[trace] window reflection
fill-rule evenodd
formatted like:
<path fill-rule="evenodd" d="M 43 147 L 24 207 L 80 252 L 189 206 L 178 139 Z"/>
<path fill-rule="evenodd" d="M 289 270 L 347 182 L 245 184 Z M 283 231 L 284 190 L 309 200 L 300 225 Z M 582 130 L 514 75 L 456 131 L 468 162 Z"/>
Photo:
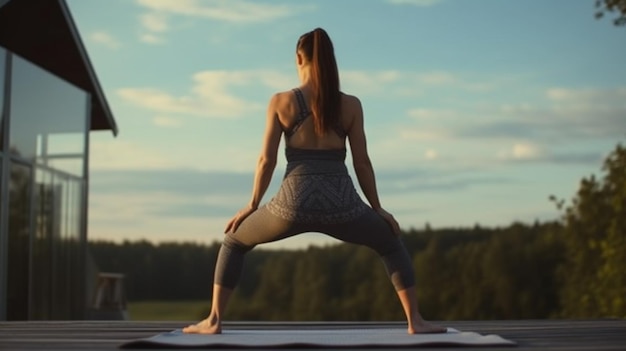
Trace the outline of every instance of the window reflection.
<path fill-rule="evenodd" d="M 51 319 L 52 315 L 52 283 L 53 279 L 52 274 L 52 268 L 53 258 L 52 253 L 54 237 L 55 223 L 59 221 L 55 214 L 57 201 L 55 194 L 55 190 L 52 184 L 52 173 L 40 170 L 36 174 L 35 199 L 35 221 L 33 249 L 33 280 L 32 295 L 33 295 L 31 319 Z"/>
<path fill-rule="evenodd" d="M 38 168 L 36 172 L 35 187 L 35 227 L 33 248 L 32 291 L 32 308 L 31 319 L 65 319 L 80 316 L 82 306 L 78 304 L 82 290 L 82 282 L 80 278 L 83 273 L 81 263 L 80 239 L 83 180 L 73 176 L 42 168 Z"/>
<path fill-rule="evenodd" d="M 84 169 L 88 94 L 40 68 L 12 54 L 11 100 L 10 112 L 2 118 L 9 123 L 9 150 L 0 156 L 10 160 L 10 179 L 4 179 L 9 183 L 8 224 L 8 289 L 6 299 L 8 320 L 37 319 L 80 319 L 84 311 L 84 261 L 82 225 L 85 218 L 83 193 L 86 189 Z"/>
<path fill-rule="evenodd" d="M 2 152 L 4 143 L 3 140 L 4 123 L 5 117 L 3 114 L 4 108 L 4 93 L 5 81 L 6 59 L 6 51 L 0 47 L 0 153 Z"/>
<path fill-rule="evenodd" d="M 30 188 L 32 171 L 28 166 L 13 162 L 10 166 L 9 193 L 9 220 L 8 243 L 8 267 L 7 320 L 28 320 L 29 262 L 30 222 L 30 198 L 31 192 Z"/>
<path fill-rule="evenodd" d="M 56 168 L 75 175 L 82 175 L 84 158 L 87 106 L 88 94 L 74 86 L 17 56 L 13 54 L 11 89 L 11 99 L 10 148 L 13 154 L 26 160 L 33 161 L 45 165 L 52 165 Z"/>

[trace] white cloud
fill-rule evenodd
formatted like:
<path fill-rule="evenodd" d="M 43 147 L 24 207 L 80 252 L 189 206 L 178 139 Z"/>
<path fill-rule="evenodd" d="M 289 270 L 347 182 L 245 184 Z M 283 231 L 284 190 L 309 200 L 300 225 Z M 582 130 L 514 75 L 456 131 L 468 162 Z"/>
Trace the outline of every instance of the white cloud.
<path fill-rule="evenodd" d="M 304 11 L 311 11 L 314 7 L 309 5 L 279 4 L 266 4 L 250 1 L 240 0 L 136 0 L 137 4 L 148 11 L 139 16 L 142 31 L 139 37 L 140 41 L 149 44 L 160 44 L 165 42 L 163 35 L 172 29 L 169 18 L 176 16 L 214 20 L 235 23 L 248 23 L 267 22 L 291 16 Z"/>
<path fill-rule="evenodd" d="M 153 242 L 175 241 L 213 242 L 221 239 L 224 225 L 226 218 L 209 217 L 210 213 L 205 217 L 196 216 L 192 217 L 181 214 L 174 216 L 168 216 L 158 215 L 159 205 L 164 204 L 182 204 L 189 203 L 189 198 L 173 194 L 161 193 L 128 193 L 123 195 L 92 192 L 90 196 L 89 217 L 90 225 L 89 236 L 90 240 L 114 240 L 118 241 L 147 239 Z"/>
<path fill-rule="evenodd" d="M 177 119 L 165 116 L 158 116 L 153 119 L 153 122 L 156 126 L 161 127 L 180 127 L 182 124 L 180 119 Z"/>
<path fill-rule="evenodd" d="M 406 113 L 411 117 L 420 120 L 440 120 L 453 118 L 460 117 L 457 111 L 450 109 L 436 109 L 418 108 L 411 109 Z"/>
<path fill-rule="evenodd" d="M 479 93 L 495 89 L 499 83 L 495 81 L 503 78 L 498 78 L 490 80 L 476 80 L 453 72 L 443 71 L 430 71 L 424 72 L 389 70 L 368 71 L 358 70 L 343 70 L 340 74 L 342 88 L 350 92 L 358 94 L 376 95 L 382 93 L 386 95 L 400 96 L 402 97 L 420 95 L 428 88 L 447 89 L 457 89 L 467 93 Z"/>
<path fill-rule="evenodd" d="M 529 162 L 553 164 L 573 164 L 596 165 L 600 164 L 603 156 L 601 151 L 587 150 L 583 151 L 575 149 L 572 144 L 565 150 L 559 150 L 552 145 L 525 141 L 516 143 L 511 146 L 500 151 L 496 156 L 497 160 L 508 162 Z"/>
<path fill-rule="evenodd" d="M 402 76 L 401 72 L 393 70 L 369 71 L 348 70 L 340 71 L 340 77 L 342 88 L 355 94 L 375 94 L 385 90 L 384 88 L 401 80 Z"/>
<path fill-rule="evenodd" d="M 165 143 L 163 138 L 154 145 L 147 144 L 143 141 L 129 141 L 119 137 L 114 140 L 105 139 L 101 140 L 92 139 L 90 146 L 90 169 L 97 174 L 102 171 L 159 171 L 177 169 L 210 172 L 249 172 L 254 169 L 258 156 L 257 149 L 260 143 L 260 138 L 248 138 L 229 144 L 195 142 L 179 143 L 180 137 L 185 138 L 187 125 L 178 129 L 174 121 L 167 121 L 169 130 Z M 160 134 L 164 131 L 153 127 L 150 131 L 146 130 L 146 134 L 156 131 Z M 216 156 L 215 150 L 219 150 L 220 155 Z M 281 159 L 279 165 L 280 167 L 285 160 Z"/>
<path fill-rule="evenodd" d="M 436 140 L 440 140 L 447 139 L 451 137 L 450 133 L 443 129 L 439 129 L 427 128 L 429 129 L 421 128 L 416 128 L 405 126 L 399 130 L 399 134 L 400 138 L 406 141 L 417 141 Z"/>
<path fill-rule="evenodd" d="M 424 155 L 427 160 L 432 160 L 437 159 L 439 155 L 438 154 L 436 150 L 432 149 L 427 149 Z"/>
<path fill-rule="evenodd" d="M 165 42 L 165 40 L 163 38 L 153 34 L 142 34 L 140 37 L 140 41 L 150 44 L 161 44 Z"/>
<path fill-rule="evenodd" d="M 95 42 L 103 45 L 111 49 L 118 49 L 121 47 L 121 43 L 111 35 L 109 33 L 102 31 L 99 31 L 91 33 L 90 38 Z"/>
<path fill-rule="evenodd" d="M 141 146 L 136 143 L 118 139 L 113 141 L 92 141 L 90 145 L 90 168 L 92 171 L 105 170 L 119 170 L 154 169 L 173 168 L 181 166 L 174 158 L 169 158 L 164 154 L 146 147 Z"/>
<path fill-rule="evenodd" d="M 202 71 L 193 75 L 193 86 L 188 95 L 176 96 L 156 88 L 123 88 L 118 90 L 118 94 L 124 99 L 136 105 L 165 115 L 170 114 L 178 114 L 212 118 L 225 118 L 240 117 L 250 113 L 262 111 L 264 106 L 256 102 L 243 99 L 230 91 L 234 86 L 259 86 L 276 90 L 285 88 L 295 83 L 293 77 L 277 71 L 261 70 L 250 70 L 248 71 Z"/>
<path fill-rule="evenodd" d="M 397 144 L 379 145 L 388 153 L 401 153 L 409 147 L 418 151 L 419 156 L 435 160 L 440 164 L 442 159 L 439 151 L 446 151 L 445 163 L 449 165 L 465 165 L 485 167 L 512 162 L 524 162 L 558 164 L 597 164 L 603 152 L 592 147 L 586 150 L 580 147 L 587 143 L 619 141 L 626 135 L 626 87 L 617 88 L 579 89 L 556 88 L 537 90 L 537 99 L 502 104 L 483 101 L 468 103 L 463 100 L 452 101 L 448 106 L 440 108 L 415 108 L 407 110 L 408 119 L 402 120 L 393 126 L 392 133 Z M 401 158 L 407 163 L 419 161 L 418 157 L 408 153 Z M 438 152 L 427 155 L 429 148 Z"/>
<path fill-rule="evenodd" d="M 514 103 L 496 104 L 481 102 L 473 105 L 452 102 L 452 106 L 440 109 L 420 108 L 409 109 L 406 114 L 416 121 L 398 126 L 402 136 L 412 140 L 444 138 L 457 140 L 462 139 L 498 140 L 513 142 L 520 140 L 531 140 L 540 144 L 551 143 L 562 143 L 581 138 L 590 139 L 623 138 L 626 130 L 626 88 L 621 87 L 610 89 L 577 89 L 551 88 L 539 92 L 540 99 L 530 102 L 526 101 Z M 519 147 L 517 154 L 520 158 L 523 153 Z"/>
<path fill-rule="evenodd" d="M 154 32 L 163 32 L 167 31 L 169 27 L 166 16 L 163 13 L 152 12 L 143 14 L 140 17 L 140 21 L 143 27 L 149 31 Z"/>
<path fill-rule="evenodd" d="M 387 2 L 396 5 L 410 5 L 414 6 L 423 7 L 432 6 L 443 2 L 443 0 L 387 0 Z"/>
<path fill-rule="evenodd" d="M 446 71 L 434 71 L 428 72 L 415 73 L 414 76 L 409 75 L 417 84 L 430 87 L 454 88 L 463 90 L 465 92 L 470 92 L 477 93 L 490 91 L 501 85 L 506 78 L 498 77 L 494 79 L 486 80 L 477 80 L 472 77 L 468 77 Z"/>
<path fill-rule="evenodd" d="M 168 31 L 170 27 L 168 23 L 167 17 L 164 13 L 156 12 L 151 12 L 140 15 L 140 21 L 142 28 L 144 32 L 140 34 L 139 41 L 149 44 L 161 44 L 165 42 L 164 33 Z"/>
<path fill-rule="evenodd" d="M 521 130 L 551 140 L 557 138 L 566 139 L 579 138 L 583 137 L 588 138 L 623 137 L 626 130 L 626 87 L 610 88 L 585 89 L 550 88 L 545 91 L 545 96 L 548 102 L 548 106 L 524 104 L 517 106 L 510 106 L 502 110 L 501 117 L 510 120 L 511 124 L 502 132 L 510 132 L 514 129 Z"/>
<path fill-rule="evenodd" d="M 417 78 L 422 83 L 428 85 L 443 85 L 456 83 L 460 80 L 455 75 L 449 72 L 439 71 L 433 71 L 435 72 L 430 72 L 419 74 Z"/>
<path fill-rule="evenodd" d="M 536 144 L 528 142 L 519 142 L 521 143 L 516 143 L 509 149 L 500 151 L 498 155 L 500 159 L 509 160 L 528 160 L 539 159 L 546 155 L 545 154 L 541 147 Z"/>
<path fill-rule="evenodd" d="M 621 88 L 607 89 L 579 89 L 557 88 L 551 88 L 546 91 L 546 97 L 553 102 L 572 102 L 581 101 L 601 103 L 614 102 L 620 102 L 623 107 L 626 100 L 626 87 L 619 87 Z"/>
<path fill-rule="evenodd" d="M 291 16 L 304 11 L 310 11 L 313 7 L 299 4 L 289 3 L 280 4 L 272 3 L 263 3 L 241 0 L 137 0 L 138 4 L 146 9 L 164 14 L 180 15 L 192 17 L 196 17 L 229 22 L 243 23 L 266 22 Z"/>

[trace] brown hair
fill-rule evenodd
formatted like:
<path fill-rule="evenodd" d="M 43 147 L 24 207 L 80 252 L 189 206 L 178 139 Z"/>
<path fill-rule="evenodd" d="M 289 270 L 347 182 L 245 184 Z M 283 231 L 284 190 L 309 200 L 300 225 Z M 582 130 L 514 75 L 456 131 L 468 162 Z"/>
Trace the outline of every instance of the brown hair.
<path fill-rule="evenodd" d="M 332 128 L 338 123 L 341 106 L 341 98 L 338 69 L 334 53 L 333 45 L 326 31 L 320 28 L 316 29 L 301 36 L 298 41 L 297 46 L 297 51 L 300 51 L 311 64 L 311 80 L 313 88 L 313 102 L 311 108 L 313 113 L 315 130 L 317 135 L 321 135 Z"/>

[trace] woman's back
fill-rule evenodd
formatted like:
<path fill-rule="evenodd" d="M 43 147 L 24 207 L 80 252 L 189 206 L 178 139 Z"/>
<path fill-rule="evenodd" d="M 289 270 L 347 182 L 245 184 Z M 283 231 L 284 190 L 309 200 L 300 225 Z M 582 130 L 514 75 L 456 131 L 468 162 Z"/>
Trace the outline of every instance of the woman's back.
<path fill-rule="evenodd" d="M 354 120 L 360 110 L 356 108 L 359 100 L 353 96 L 341 94 L 341 107 L 339 115 L 337 119 L 337 125 L 327 131 L 322 135 L 318 135 L 315 130 L 314 119 L 309 107 L 312 103 L 311 92 L 305 87 L 300 89 L 303 99 L 302 103 L 298 102 L 297 92 L 295 90 L 284 92 L 278 94 L 277 109 L 278 119 L 282 128 L 285 133 L 286 146 L 290 148 L 305 149 L 345 149 L 345 145 L 346 137 L 349 133 Z"/>

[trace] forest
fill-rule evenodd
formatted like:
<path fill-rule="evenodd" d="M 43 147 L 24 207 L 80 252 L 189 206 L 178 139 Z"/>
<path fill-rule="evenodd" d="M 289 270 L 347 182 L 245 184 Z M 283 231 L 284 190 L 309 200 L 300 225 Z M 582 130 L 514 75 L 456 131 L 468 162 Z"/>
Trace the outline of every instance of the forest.
<path fill-rule="evenodd" d="M 600 176 L 591 175 L 582 179 L 577 192 L 571 200 L 558 199 L 546 193 L 546 201 L 552 201 L 562 214 L 552 222 L 513 223 L 506 227 L 488 228 L 477 225 L 471 228 L 411 229 L 403 231 L 403 239 L 412 257 L 418 285 L 420 308 L 427 319 L 446 320 L 581 318 L 626 318 L 626 177 L 626 148 L 620 144 L 605 158 Z M 247 255 L 242 279 L 224 316 L 229 320 L 333 321 L 344 320 L 404 320 L 402 310 L 379 258 L 367 248 L 344 244 L 294 250 L 264 250 L 258 247 Z M 90 242 L 90 250 L 100 270 L 126 273 L 126 293 L 130 301 L 163 300 L 210 300 L 213 269 L 220 244 L 164 243 L 159 245 L 144 241 L 122 243 Z"/>

